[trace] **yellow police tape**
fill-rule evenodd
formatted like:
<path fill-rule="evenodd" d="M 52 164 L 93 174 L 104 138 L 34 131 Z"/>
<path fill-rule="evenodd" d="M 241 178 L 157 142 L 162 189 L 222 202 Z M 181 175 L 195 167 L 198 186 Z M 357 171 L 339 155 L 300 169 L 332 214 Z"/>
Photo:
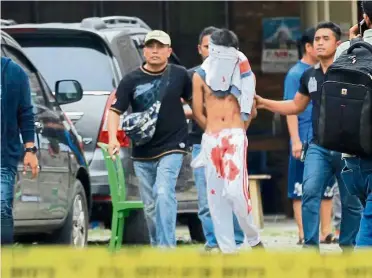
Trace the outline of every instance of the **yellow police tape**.
<path fill-rule="evenodd" d="M 85 278 L 118 278 L 125 277 L 142 278 L 146 277 L 157 278 L 212 278 L 240 278 L 244 277 L 255 278 L 269 278 L 273 277 L 298 278 L 372 278 L 372 251 L 361 251 L 351 254 L 326 254 L 320 255 L 313 252 L 303 252 L 285 253 L 257 251 L 242 253 L 238 255 L 203 254 L 194 249 L 180 248 L 173 251 L 162 251 L 151 249 L 124 249 L 114 254 L 109 253 L 106 248 L 97 247 L 90 247 L 85 249 L 34 247 L 30 248 L 24 248 L 2 249 L 2 278 Z"/>

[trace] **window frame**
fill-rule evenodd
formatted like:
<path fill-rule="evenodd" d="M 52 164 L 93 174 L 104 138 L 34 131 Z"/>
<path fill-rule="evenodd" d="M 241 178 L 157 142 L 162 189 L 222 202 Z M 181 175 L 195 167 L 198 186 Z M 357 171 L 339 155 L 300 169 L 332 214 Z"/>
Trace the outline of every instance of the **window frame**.
<path fill-rule="evenodd" d="M 52 97 L 51 99 L 47 97 L 47 92 L 45 92 L 50 90 L 48 86 L 45 84 L 43 82 L 39 72 L 24 53 L 15 47 L 12 46 L 8 44 L 3 44 L 1 47 L 6 57 L 10 58 L 14 61 L 13 56 L 16 56 L 14 57 L 22 63 L 20 64 L 19 64 L 26 73 L 27 75 L 27 71 L 28 71 L 35 75 L 35 78 L 40 91 L 40 93 L 39 97 L 41 97 L 43 101 L 42 105 L 44 105 L 47 107 L 51 107 L 53 102 L 55 102 L 55 101 L 54 97 L 50 94 Z M 33 104 L 36 105 L 38 104 L 33 101 Z M 31 79 L 28 75 L 28 77 L 31 83 Z M 27 67 L 26 69 L 23 67 Z"/>

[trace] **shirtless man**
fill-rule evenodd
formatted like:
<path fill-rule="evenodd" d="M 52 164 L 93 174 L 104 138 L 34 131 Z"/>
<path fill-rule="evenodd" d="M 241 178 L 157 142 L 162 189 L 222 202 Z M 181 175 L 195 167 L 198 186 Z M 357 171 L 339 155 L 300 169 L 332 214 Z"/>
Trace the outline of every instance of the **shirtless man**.
<path fill-rule="evenodd" d="M 204 167 L 207 181 L 208 202 L 215 230 L 218 245 L 223 253 L 231 253 L 237 250 L 234 235 L 232 211 L 236 214 L 240 225 L 246 235 L 249 245 L 253 247 L 263 247 L 258 230 L 253 223 L 249 193 L 247 165 L 247 149 L 248 141 L 246 135 L 246 130 L 257 112 L 254 106 L 255 80 L 248 61 L 244 54 L 238 51 L 238 39 L 234 33 L 225 29 L 214 31 L 210 38 L 209 56 L 193 76 L 193 111 L 194 117 L 199 126 L 205 131 L 203 135 L 200 154 L 192 162 L 192 168 Z"/>

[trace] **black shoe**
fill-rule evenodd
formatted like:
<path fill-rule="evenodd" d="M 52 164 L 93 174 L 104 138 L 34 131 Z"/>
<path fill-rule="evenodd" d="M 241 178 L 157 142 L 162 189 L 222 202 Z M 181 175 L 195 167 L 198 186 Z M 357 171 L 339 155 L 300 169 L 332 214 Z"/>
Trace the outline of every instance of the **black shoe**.
<path fill-rule="evenodd" d="M 262 249 L 262 250 L 266 248 L 264 246 L 262 242 L 261 240 L 257 245 L 253 246 L 250 247 L 255 250 L 259 250 Z"/>

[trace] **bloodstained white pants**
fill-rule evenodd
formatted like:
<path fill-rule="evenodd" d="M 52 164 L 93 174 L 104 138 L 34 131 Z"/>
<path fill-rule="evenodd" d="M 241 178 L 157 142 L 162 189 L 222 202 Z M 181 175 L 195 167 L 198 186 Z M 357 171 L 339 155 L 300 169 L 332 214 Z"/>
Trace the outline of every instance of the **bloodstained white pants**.
<path fill-rule="evenodd" d="M 255 246 L 260 242 L 260 238 L 258 230 L 254 224 L 251 212 L 251 203 L 249 193 L 249 187 L 247 167 L 247 152 L 248 142 L 244 129 L 235 128 L 233 129 L 226 129 L 214 134 L 203 133 L 200 155 L 193 160 L 191 164 L 192 168 L 205 167 L 205 172 L 207 184 L 208 203 L 214 227 L 215 234 L 219 247 L 223 253 L 231 253 L 237 251 L 237 247 L 235 242 L 233 224 L 233 212 L 234 212 L 250 246 Z"/>

